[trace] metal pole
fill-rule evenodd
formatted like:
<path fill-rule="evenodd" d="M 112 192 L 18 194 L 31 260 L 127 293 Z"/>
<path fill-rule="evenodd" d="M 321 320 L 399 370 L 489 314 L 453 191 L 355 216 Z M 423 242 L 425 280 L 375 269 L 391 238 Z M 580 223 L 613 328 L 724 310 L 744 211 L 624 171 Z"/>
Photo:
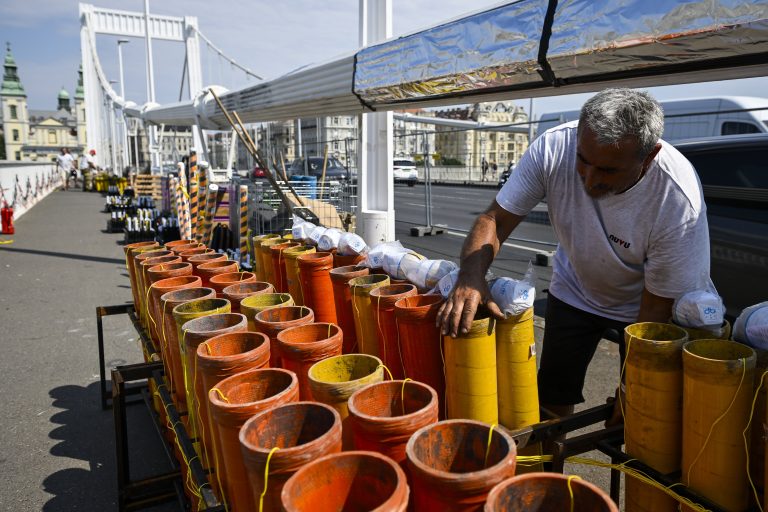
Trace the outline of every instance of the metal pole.
<path fill-rule="evenodd" d="M 148 102 L 155 102 L 155 96 L 154 77 L 153 68 L 152 47 L 149 8 L 149 0 L 145 0 L 145 14 L 146 48 L 147 58 L 146 62 L 147 66 L 147 88 Z M 159 165 L 158 158 L 157 149 L 154 145 L 156 141 L 156 128 L 153 126 L 149 126 L 147 132 L 151 166 L 155 166 Z"/>
<path fill-rule="evenodd" d="M 533 140 L 534 134 L 534 99 L 530 97 L 529 108 L 529 128 L 528 135 L 529 139 L 528 142 L 529 146 Z"/>
<path fill-rule="evenodd" d="M 123 161 L 121 167 L 125 167 L 129 165 L 128 131 L 124 114 L 122 111 L 119 119 L 119 123 L 121 127 L 122 155 L 122 159 Z M 122 51 L 122 45 L 130 42 L 129 40 L 123 39 L 117 41 L 119 70 L 120 90 L 121 97 L 125 100 L 124 77 L 124 73 Z"/>
<path fill-rule="evenodd" d="M 426 130 L 424 136 L 425 140 L 424 144 L 425 150 L 425 174 L 426 218 L 426 226 L 431 229 L 433 225 L 432 218 L 431 182 L 429 157 L 430 151 Z"/>

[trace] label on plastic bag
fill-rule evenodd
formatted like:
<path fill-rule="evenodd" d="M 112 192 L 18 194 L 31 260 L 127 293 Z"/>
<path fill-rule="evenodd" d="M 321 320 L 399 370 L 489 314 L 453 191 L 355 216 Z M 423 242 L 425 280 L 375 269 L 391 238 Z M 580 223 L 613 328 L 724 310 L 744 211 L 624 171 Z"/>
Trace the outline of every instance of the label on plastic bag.
<path fill-rule="evenodd" d="M 459 269 L 456 269 L 448 274 L 441 278 L 438 283 L 437 288 L 439 292 L 444 298 L 448 297 L 455 285 L 458 278 Z"/>

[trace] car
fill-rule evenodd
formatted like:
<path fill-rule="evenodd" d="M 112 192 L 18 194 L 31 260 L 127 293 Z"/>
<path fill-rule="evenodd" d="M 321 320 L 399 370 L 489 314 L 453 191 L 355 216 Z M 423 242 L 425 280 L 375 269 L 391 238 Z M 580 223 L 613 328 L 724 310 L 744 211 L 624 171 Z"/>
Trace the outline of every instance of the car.
<path fill-rule="evenodd" d="M 266 174 L 265 169 L 257 165 L 253 168 L 251 176 L 254 180 L 257 180 L 266 179 Z"/>
<path fill-rule="evenodd" d="M 418 179 L 418 173 L 415 162 L 408 160 L 393 160 L 393 169 L 394 183 L 405 183 L 410 187 L 414 187 Z"/>
<path fill-rule="evenodd" d="M 768 287 L 768 167 L 768 134 L 751 134 L 703 138 L 677 142 L 673 144 L 695 167 L 702 185 L 706 205 L 710 239 L 711 277 L 725 304 L 727 316 L 732 320 L 745 308 L 765 300 Z"/>
<path fill-rule="evenodd" d="M 306 170 L 304 159 L 300 158 L 294 159 L 287 168 L 288 177 L 307 175 L 317 177 L 319 181 L 323 175 L 324 157 L 308 157 L 306 163 Z M 329 156 L 327 160 L 325 172 L 325 180 L 329 180 L 345 181 L 350 180 L 351 174 L 337 158 Z"/>
<path fill-rule="evenodd" d="M 500 174 L 498 184 L 498 188 L 501 189 L 507 181 L 509 178 L 512 172 L 514 167 L 514 163 L 510 163 L 507 168 Z"/>

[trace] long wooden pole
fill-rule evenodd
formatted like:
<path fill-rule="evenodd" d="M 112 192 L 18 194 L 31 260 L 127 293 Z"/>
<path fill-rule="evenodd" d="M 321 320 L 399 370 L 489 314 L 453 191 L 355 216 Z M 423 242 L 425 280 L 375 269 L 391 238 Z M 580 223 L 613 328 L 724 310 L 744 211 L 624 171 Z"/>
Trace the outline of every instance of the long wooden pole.
<path fill-rule="evenodd" d="M 321 201 L 323 197 L 324 185 L 326 173 L 328 158 L 328 147 L 326 143 L 324 150 L 324 158 L 322 172 L 319 198 Z"/>

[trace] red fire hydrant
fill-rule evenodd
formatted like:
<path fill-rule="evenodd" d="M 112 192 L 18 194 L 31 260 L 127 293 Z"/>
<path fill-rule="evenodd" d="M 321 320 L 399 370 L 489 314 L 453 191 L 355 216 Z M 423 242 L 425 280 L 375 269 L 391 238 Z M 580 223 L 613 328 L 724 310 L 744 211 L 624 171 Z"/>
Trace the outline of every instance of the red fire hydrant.
<path fill-rule="evenodd" d="M 1 231 L 3 235 L 11 235 L 15 233 L 13 222 L 13 215 L 14 211 L 13 208 L 8 206 L 7 202 L 3 201 L 3 206 L 0 210 Z"/>

